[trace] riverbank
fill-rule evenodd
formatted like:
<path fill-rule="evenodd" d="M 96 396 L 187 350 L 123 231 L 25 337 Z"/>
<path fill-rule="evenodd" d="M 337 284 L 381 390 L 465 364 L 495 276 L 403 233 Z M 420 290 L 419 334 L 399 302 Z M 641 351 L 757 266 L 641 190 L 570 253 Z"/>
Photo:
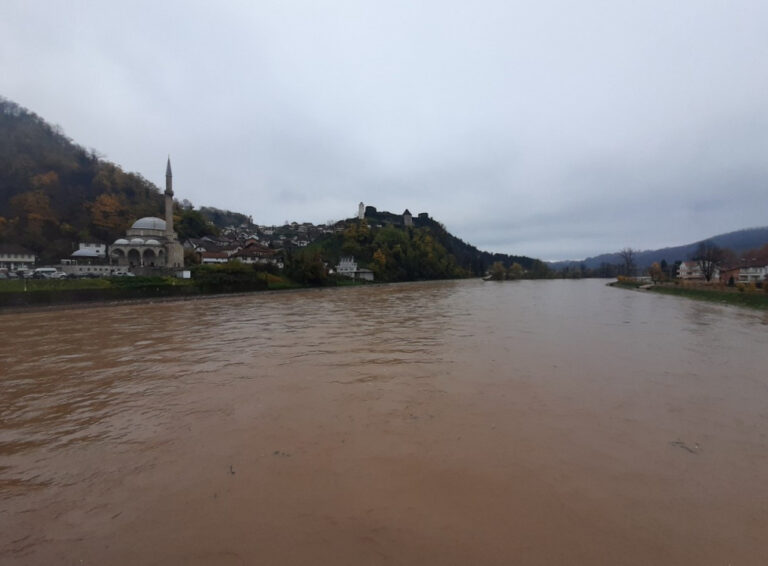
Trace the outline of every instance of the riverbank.
<path fill-rule="evenodd" d="M 742 287 L 732 287 L 686 283 L 682 284 L 666 283 L 648 285 L 644 283 L 632 280 L 611 282 L 610 286 L 632 289 L 639 289 L 669 295 L 679 296 L 701 301 L 713 302 L 761 310 L 768 310 L 768 292 L 762 289 L 753 290 L 746 286 Z"/>
<path fill-rule="evenodd" d="M 298 283 L 280 275 L 261 273 L 258 278 L 251 281 L 234 284 L 230 281 L 202 281 L 198 279 L 178 279 L 170 277 L 101 278 L 97 279 L 59 280 L 0 280 L 0 314 L 9 314 L 35 310 L 56 310 L 64 308 L 84 308 L 135 303 L 199 300 L 216 297 L 246 295 L 257 292 L 293 291 L 323 287 Z M 371 283 L 342 279 L 329 281 L 326 287 L 342 287 L 361 286 Z"/>
<path fill-rule="evenodd" d="M 263 273 L 257 278 L 247 281 L 229 281 L 205 279 L 180 279 L 169 277 L 121 277 L 97 279 L 57 280 L 8 280 L 0 281 L 0 312 L 24 310 L 30 308 L 38 308 L 78 305 L 114 303 L 123 303 L 129 301 L 182 299 L 200 296 L 298 288 L 302 287 L 278 275 Z"/>

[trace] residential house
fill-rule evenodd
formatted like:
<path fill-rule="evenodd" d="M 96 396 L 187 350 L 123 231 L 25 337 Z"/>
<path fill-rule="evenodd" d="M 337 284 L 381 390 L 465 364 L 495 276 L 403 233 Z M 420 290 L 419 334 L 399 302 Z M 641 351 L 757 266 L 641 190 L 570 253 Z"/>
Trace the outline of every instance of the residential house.
<path fill-rule="evenodd" d="M 677 275 L 679 279 L 688 280 L 704 280 L 705 278 L 700 266 L 698 262 L 694 261 L 687 261 L 681 263 L 678 269 L 678 273 Z M 720 272 L 719 268 L 715 268 L 711 279 L 716 280 L 720 278 Z"/>
<path fill-rule="evenodd" d="M 24 269 L 29 269 L 33 268 L 37 260 L 36 254 L 20 246 L 13 244 L 0 244 L 0 268 L 4 268 L 13 271 Z"/>
<path fill-rule="evenodd" d="M 340 258 L 339 264 L 336 267 L 336 272 L 340 275 L 354 279 L 370 281 L 374 281 L 374 274 L 370 269 L 359 268 L 358 265 L 353 256 L 346 256 Z"/>
<path fill-rule="evenodd" d="M 726 267 L 721 270 L 720 277 L 720 281 L 728 285 L 732 285 L 739 283 L 763 282 L 768 281 L 768 260 L 762 259 L 752 259 L 748 260 L 742 259 L 738 264 Z"/>
<path fill-rule="evenodd" d="M 283 269 L 283 264 L 278 253 L 274 250 L 257 243 L 252 243 L 236 253 L 232 255 L 232 259 L 242 261 L 240 262 L 251 264 L 271 264 Z"/>

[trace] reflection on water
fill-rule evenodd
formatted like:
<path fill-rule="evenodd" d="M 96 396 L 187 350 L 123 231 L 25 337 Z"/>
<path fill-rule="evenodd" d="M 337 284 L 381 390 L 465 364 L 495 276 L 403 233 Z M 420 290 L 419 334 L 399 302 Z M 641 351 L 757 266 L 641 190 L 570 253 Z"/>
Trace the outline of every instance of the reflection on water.
<path fill-rule="evenodd" d="M 0 498 L 4 503 L 0 531 L 10 532 L 21 516 L 40 515 L 34 524 L 45 525 L 45 508 L 60 500 L 71 506 L 86 494 L 120 492 L 126 473 L 144 476 L 189 456 L 189 450 L 208 450 L 195 440 L 207 435 L 237 434 L 283 401 L 326 416 L 314 433 L 282 419 L 274 434 L 306 435 L 354 430 L 361 445 L 389 446 L 387 435 L 399 433 L 400 421 L 443 423 L 430 437 L 405 436 L 398 451 L 412 442 L 444 457 L 436 462 L 461 461 L 442 443 L 461 441 L 469 425 L 478 427 L 477 440 L 504 428 L 504 418 L 555 431 L 557 419 L 578 418 L 566 427 L 574 445 L 591 446 L 590 434 L 609 435 L 593 443 L 618 448 L 620 427 L 644 426 L 642 445 L 662 428 L 659 443 L 666 449 L 674 431 L 702 431 L 697 442 L 717 444 L 717 427 L 752 450 L 766 448 L 766 314 L 607 287 L 601 281 L 563 281 L 496 283 L 461 281 L 270 293 L 200 300 L 2 315 L 0 350 L 2 401 L 0 408 Z M 554 465 L 535 446 L 546 446 L 546 437 L 533 442 L 534 427 L 519 427 L 507 433 L 529 443 L 542 471 Z M 50 542 L 42 534 L 19 547 L 14 538 L 0 538 L 3 552 L 33 553 Z M 572 476 L 573 491 L 592 489 L 572 471 L 580 469 L 573 459 L 559 481 Z M 478 455 L 472 465 L 494 469 L 506 460 L 487 460 Z M 756 479 L 767 479 L 755 461 L 746 465 Z M 500 408 L 503 399 L 518 412 Z M 727 467 L 719 481 L 729 482 Z M 205 422 L 205 432 L 194 425 Z"/>

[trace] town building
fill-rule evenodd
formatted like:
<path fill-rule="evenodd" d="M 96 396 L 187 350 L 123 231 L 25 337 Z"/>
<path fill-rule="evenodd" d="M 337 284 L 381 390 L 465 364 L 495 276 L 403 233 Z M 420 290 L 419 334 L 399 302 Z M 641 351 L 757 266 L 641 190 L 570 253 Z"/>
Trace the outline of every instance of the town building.
<path fill-rule="evenodd" d="M 78 244 L 78 250 L 71 254 L 71 257 L 75 258 L 79 257 L 90 258 L 97 258 L 106 259 L 107 249 L 106 244 L 93 242 L 82 242 Z"/>
<path fill-rule="evenodd" d="M 688 280 L 704 280 L 705 277 L 698 262 L 694 261 L 685 261 L 680 264 L 677 275 L 679 279 Z M 720 277 L 720 270 L 716 267 L 713 272 L 712 276 L 712 280 L 718 280 Z"/>
<path fill-rule="evenodd" d="M 72 253 L 68 259 L 61 259 L 61 270 L 68 275 L 78 277 L 94 276 L 105 277 L 125 274 L 128 270 L 128 266 L 113 266 L 108 263 L 107 258 L 107 247 L 105 244 L 90 242 L 85 242 L 78 245 L 78 250 Z"/>
<path fill-rule="evenodd" d="M 340 258 L 340 260 L 336 267 L 336 271 L 339 275 L 355 279 L 370 281 L 374 281 L 374 274 L 371 270 L 357 267 L 358 265 L 353 256 L 345 256 Z"/>
<path fill-rule="evenodd" d="M 274 250 L 255 242 L 253 242 L 243 248 L 243 249 L 232 255 L 232 259 L 240 261 L 249 264 L 270 264 L 282 269 L 284 265 L 278 253 Z"/>
<path fill-rule="evenodd" d="M 16 244 L 0 244 L 0 267 L 12 271 L 32 269 L 37 261 L 37 256 L 32 252 Z"/>
<path fill-rule="evenodd" d="M 166 171 L 165 212 L 165 220 L 154 217 L 145 217 L 137 220 L 126 233 L 126 237 L 118 239 L 111 245 L 110 256 L 113 262 L 119 266 L 127 266 L 134 270 L 144 268 L 183 268 L 184 258 L 183 249 L 173 228 L 173 200 L 172 175 L 170 159 L 168 159 Z"/>
<path fill-rule="evenodd" d="M 750 260 L 742 259 L 738 264 L 724 267 L 720 272 L 719 280 L 723 283 L 729 285 L 733 285 L 737 283 L 751 283 L 768 282 L 768 260 L 752 259 Z"/>

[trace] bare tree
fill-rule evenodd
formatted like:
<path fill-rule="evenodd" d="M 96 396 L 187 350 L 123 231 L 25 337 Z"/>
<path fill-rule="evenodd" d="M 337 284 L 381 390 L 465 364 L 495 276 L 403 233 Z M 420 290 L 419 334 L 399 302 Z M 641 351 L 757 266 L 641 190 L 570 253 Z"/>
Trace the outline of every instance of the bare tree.
<path fill-rule="evenodd" d="M 692 259 L 697 262 L 700 269 L 706 281 L 709 282 L 720 266 L 725 256 L 724 251 L 711 241 L 704 241 L 699 244 Z"/>
<path fill-rule="evenodd" d="M 620 256 L 624 263 L 625 273 L 627 276 L 632 277 L 635 273 L 635 258 L 636 252 L 631 247 L 627 247 L 618 252 Z"/>

